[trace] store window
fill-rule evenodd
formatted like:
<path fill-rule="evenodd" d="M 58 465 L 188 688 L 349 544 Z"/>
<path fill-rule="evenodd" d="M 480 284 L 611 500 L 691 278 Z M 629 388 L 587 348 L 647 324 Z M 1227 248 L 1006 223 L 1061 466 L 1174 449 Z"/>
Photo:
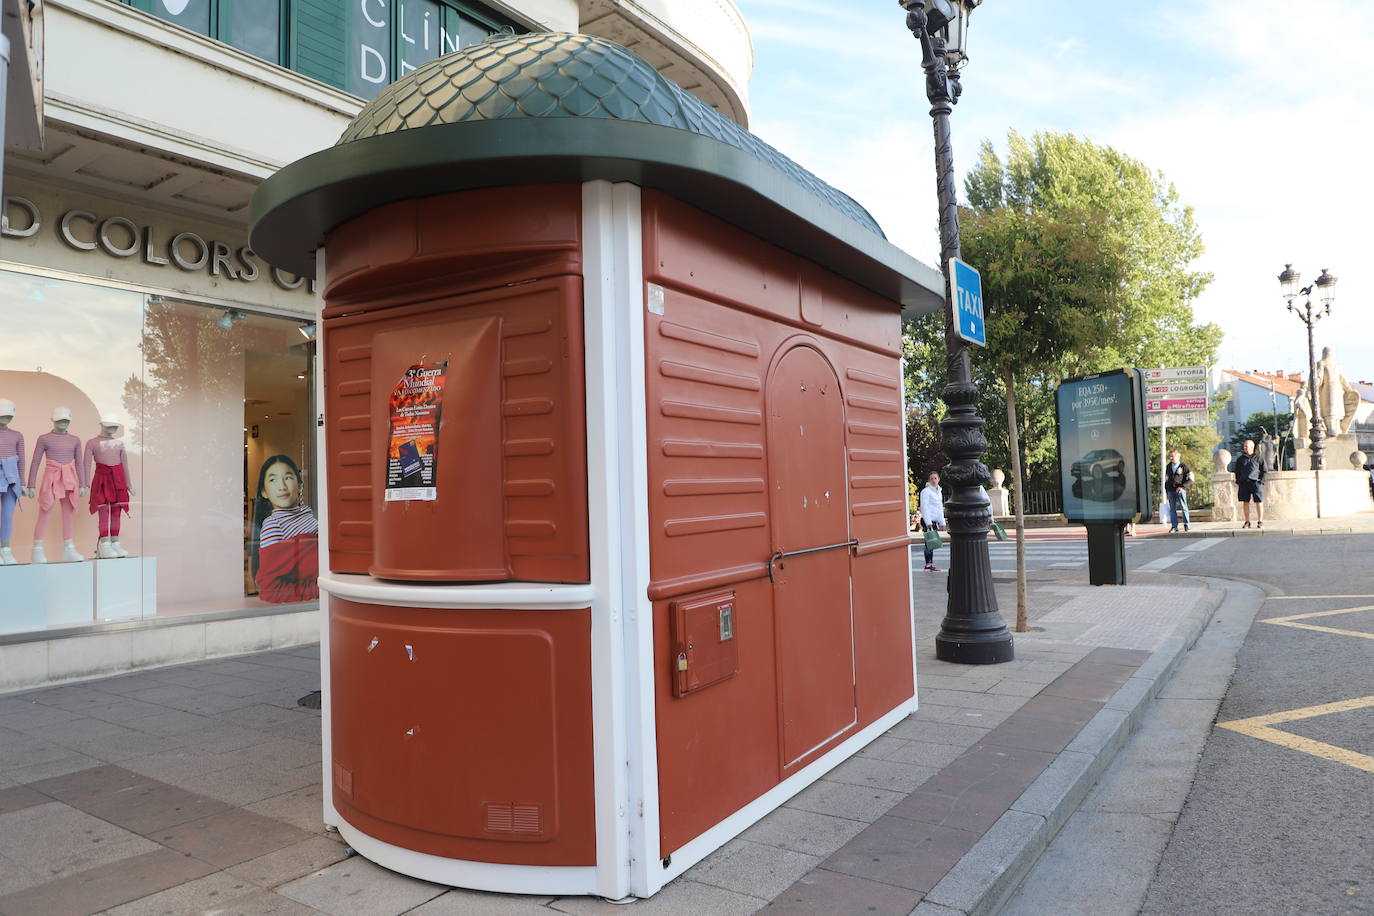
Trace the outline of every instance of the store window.
<path fill-rule="evenodd" d="M 168 21 L 224 42 L 274 63 L 283 63 L 284 35 L 282 25 L 289 0 L 133 0 L 133 5 Z"/>
<path fill-rule="evenodd" d="M 8 334 L 0 368 L 0 428 L 0 485 L 18 477 L 23 488 L 6 487 L 0 557 L 0 632 L 20 632 L 121 620 L 291 605 L 308 607 L 317 600 L 312 385 L 313 344 L 302 321 L 12 271 L 0 271 L 0 296 L 7 302 L 33 304 Z"/>
<path fill-rule="evenodd" d="M 456 0 L 266 0 L 122 0 L 156 16 L 371 100 L 386 86 L 432 59 L 472 45 L 499 31 L 517 31 L 515 25 L 485 7 Z"/>
<path fill-rule="evenodd" d="M 439 0 L 398 0 L 394 4 L 383 0 L 360 0 L 352 6 L 349 23 L 349 46 L 351 57 L 346 88 L 350 93 L 371 99 L 386 86 L 431 60 L 481 41 L 502 28 L 502 24 L 489 16 Z"/>

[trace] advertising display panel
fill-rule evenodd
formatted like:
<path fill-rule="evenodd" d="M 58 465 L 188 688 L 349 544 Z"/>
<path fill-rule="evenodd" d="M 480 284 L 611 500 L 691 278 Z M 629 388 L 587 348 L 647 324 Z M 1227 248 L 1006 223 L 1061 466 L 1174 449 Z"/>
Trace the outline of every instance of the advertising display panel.
<path fill-rule="evenodd" d="M 1125 369 L 1061 381 L 1056 394 L 1056 407 L 1062 501 L 1065 519 L 1086 524 L 1104 522 L 1128 522 L 1148 513 L 1149 494 L 1143 380 L 1139 370 Z"/>

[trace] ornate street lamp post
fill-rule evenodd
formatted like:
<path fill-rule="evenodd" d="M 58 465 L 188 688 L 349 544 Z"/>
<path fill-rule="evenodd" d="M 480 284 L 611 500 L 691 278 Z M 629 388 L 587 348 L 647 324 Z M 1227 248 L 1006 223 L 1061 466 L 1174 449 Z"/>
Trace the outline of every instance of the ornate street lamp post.
<path fill-rule="evenodd" d="M 1290 264 L 1286 264 L 1285 269 L 1278 277 L 1288 310 L 1295 313 L 1307 328 L 1309 359 L 1308 390 L 1311 416 L 1310 429 L 1311 470 L 1317 471 L 1325 469 L 1324 452 L 1324 422 L 1320 414 L 1317 387 L 1314 336 L 1314 327 L 1321 318 L 1330 314 L 1337 278 L 1329 274 L 1325 267 L 1313 284 L 1300 288 L 1300 273 L 1292 270 Z M 1314 310 L 1312 297 L 1315 288 L 1323 305 Z M 1300 295 L 1306 300 L 1302 309 L 1295 309 L 1294 302 Z"/>
<path fill-rule="evenodd" d="M 991 479 L 989 469 L 979 460 L 987 448 L 983 420 L 976 412 L 978 391 L 972 380 L 968 345 L 956 332 L 951 291 L 950 262 L 961 254 L 949 117 L 961 91 L 958 71 L 966 59 L 968 19 L 971 13 L 983 0 L 898 0 L 907 13 L 906 24 L 920 43 L 934 133 L 942 269 L 945 273 L 946 289 L 944 309 L 947 381 L 942 397 L 949 409 L 941 425 L 941 448 L 950 461 L 941 474 L 951 485 L 952 495 L 945 508 L 951 535 L 947 612 L 935 641 L 938 659 L 974 665 L 1010 661 L 1014 656 L 1013 639 L 1000 614 L 992 580 L 987 539 L 991 518 L 990 502 L 982 487 Z"/>

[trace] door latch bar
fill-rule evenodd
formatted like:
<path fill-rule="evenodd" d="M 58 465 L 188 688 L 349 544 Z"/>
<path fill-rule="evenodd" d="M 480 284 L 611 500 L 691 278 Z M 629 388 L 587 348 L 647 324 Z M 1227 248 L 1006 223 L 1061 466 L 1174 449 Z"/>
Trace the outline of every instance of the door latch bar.
<path fill-rule="evenodd" d="M 768 576 L 771 582 L 775 582 L 774 571 L 775 563 L 779 569 L 785 569 L 785 565 L 781 562 L 784 558 L 794 556 L 841 548 L 847 548 L 857 546 L 859 542 L 857 538 L 846 542 L 790 551 L 779 551 L 770 556 L 767 566 Z"/>

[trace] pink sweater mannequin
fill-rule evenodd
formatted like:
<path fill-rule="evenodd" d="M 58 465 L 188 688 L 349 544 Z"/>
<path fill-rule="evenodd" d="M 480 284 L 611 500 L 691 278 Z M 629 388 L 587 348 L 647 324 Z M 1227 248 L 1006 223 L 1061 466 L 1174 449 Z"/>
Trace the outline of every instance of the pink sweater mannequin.
<path fill-rule="evenodd" d="M 73 541 L 74 536 L 76 501 L 87 494 L 88 481 L 83 463 L 77 460 L 81 446 L 79 438 L 67 432 L 70 422 L 70 411 L 59 407 L 54 413 L 53 431 L 39 436 L 28 472 L 26 495 L 38 501 L 39 511 L 34 530 L 34 563 L 47 563 L 43 543 L 49 515 L 54 506 L 60 507 L 63 539 L 62 562 L 81 562 L 84 558 L 76 551 Z M 37 482 L 41 465 L 43 482 Z"/>

